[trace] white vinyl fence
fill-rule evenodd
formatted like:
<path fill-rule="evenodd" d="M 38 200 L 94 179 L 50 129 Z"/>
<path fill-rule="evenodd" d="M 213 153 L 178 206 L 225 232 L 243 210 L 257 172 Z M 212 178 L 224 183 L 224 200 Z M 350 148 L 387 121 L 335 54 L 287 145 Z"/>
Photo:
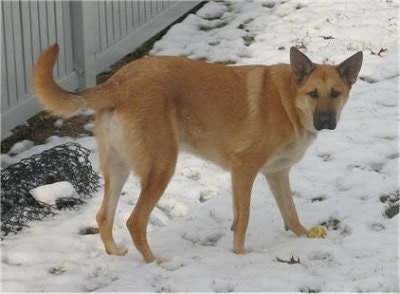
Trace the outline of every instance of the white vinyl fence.
<path fill-rule="evenodd" d="M 169 1 L 165 0 L 151 1 L 133 1 L 129 0 L 119 1 L 58 1 L 22 0 L 18 1 L 2 0 L 1 5 L 1 106 L 1 135 L 3 139 L 9 130 L 40 111 L 40 107 L 35 100 L 31 90 L 31 78 L 32 68 L 41 51 L 56 42 L 60 45 L 60 54 L 55 73 L 58 80 L 63 86 L 71 90 L 94 85 L 98 74 L 127 54 L 134 51 L 137 47 L 200 3 L 202 1 Z"/>

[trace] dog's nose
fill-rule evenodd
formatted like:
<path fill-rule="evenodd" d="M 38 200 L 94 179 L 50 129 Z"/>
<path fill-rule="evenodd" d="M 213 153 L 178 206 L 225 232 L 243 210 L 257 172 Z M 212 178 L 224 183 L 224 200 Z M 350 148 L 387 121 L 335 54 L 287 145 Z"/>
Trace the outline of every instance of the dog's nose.
<path fill-rule="evenodd" d="M 336 117 L 335 113 L 331 112 L 317 112 L 314 116 L 314 126 L 318 131 L 323 129 L 327 129 L 332 130 L 336 128 Z"/>

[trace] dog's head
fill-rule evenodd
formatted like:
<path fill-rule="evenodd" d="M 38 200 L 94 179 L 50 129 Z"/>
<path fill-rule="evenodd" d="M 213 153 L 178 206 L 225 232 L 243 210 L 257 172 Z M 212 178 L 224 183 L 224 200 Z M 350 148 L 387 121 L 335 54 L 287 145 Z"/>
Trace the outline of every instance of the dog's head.
<path fill-rule="evenodd" d="M 315 64 L 305 55 L 296 48 L 292 47 L 290 53 L 290 60 L 292 72 L 292 81 L 296 88 L 295 106 L 299 111 L 300 119 L 304 127 L 313 132 L 325 129 L 335 130 L 342 109 L 347 101 L 351 87 L 355 83 L 362 64 L 363 55 L 361 51 L 355 54 L 338 65 L 325 65 Z"/>

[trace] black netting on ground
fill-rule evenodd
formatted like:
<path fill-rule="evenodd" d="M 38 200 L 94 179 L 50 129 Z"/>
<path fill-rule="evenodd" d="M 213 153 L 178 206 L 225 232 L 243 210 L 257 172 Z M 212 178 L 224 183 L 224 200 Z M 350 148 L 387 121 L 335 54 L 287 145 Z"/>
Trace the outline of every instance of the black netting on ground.
<path fill-rule="evenodd" d="M 24 227 L 28 221 L 35 220 L 41 220 L 49 216 L 54 215 L 56 209 L 72 208 L 76 206 L 84 203 L 84 199 L 91 197 L 92 193 L 96 191 L 99 186 L 99 175 L 93 171 L 89 158 L 90 150 L 74 143 L 66 143 L 32 156 L 6 168 L 1 171 L 1 235 L 5 236 L 11 232 L 16 233 Z M 32 197 L 29 191 L 34 188 L 47 184 L 51 184 L 60 181 L 67 181 L 71 183 L 77 193 L 77 197 L 66 197 L 57 199 L 55 206 L 37 201 Z"/>

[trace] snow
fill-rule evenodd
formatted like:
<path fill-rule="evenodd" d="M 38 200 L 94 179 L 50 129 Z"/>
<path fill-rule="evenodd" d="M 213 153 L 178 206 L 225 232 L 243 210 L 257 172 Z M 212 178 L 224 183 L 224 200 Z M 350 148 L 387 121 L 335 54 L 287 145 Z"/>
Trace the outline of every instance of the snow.
<path fill-rule="evenodd" d="M 64 197 L 72 197 L 77 196 L 77 194 L 73 187 L 72 183 L 65 181 L 61 181 L 50 184 L 39 186 L 29 191 L 33 198 L 38 201 L 51 205 L 55 205 L 57 199 Z"/>
<path fill-rule="evenodd" d="M 23 141 L 15 143 L 11 148 L 9 152 L 7 153 L 10 155 L 16 155 L 25 151 L 28 150 L 34 146 L 34 142 L 33 142 L 29 140 L 23 140 Z"/>
<path fill-rule="evenodd" d="M 53 125 L 55 126 L 53 127 L 60 128 L 64 125 L 64 120 L 62 119 L 58 119 Z"/>
<path fill-rule="evenodd" d="M 297 45 L 315 62 L 339 63 L 360 49 L 364 52 L 364 61 L 359 80 L 355 84 L 336 131 L 322 131 L 299 163 L 291 171 L 291 183 L 298 212 L 303 224 L 308 227 L 324 223 L 329 230 L 326 239 L 299 238 L 284 230 L 280 214 L 264 179 L 260 175 L 254 184 L 250 221 L 246 242 L 249 253 L 240 257 L 231 252 L 232 234 L 229 229 L 232 221 L 232 210 L 229 174 L 212 164 L 187 154 L 181 154 L 173 180 L 151 216 L 148 232 L 150 244 L 155 252 L 169 261 L 161 264 L 144 264 L 132 243 L 124 224 L 137 200 L 139 185 L 137 179 L 130 177 L 123 190 L 117 213 L 114 231 L 117 243 L 127 245 L 130 251 L 123 257 L 106 255 L 98 235 L 81 235 L 85 228 L 96 227 L 95 215 L 101 203 L 102 189 L 80 209 L 61 212 L 49 221 L 35 222 L 18 234 L 8 236 L 2 240 L 2 290 L 9 292 L 25 291 L 46 292 L 115 292 L 250 292 L 254 291 L 267 292 L 399 292 L 398 241 L 398 216 L 387 218 L 384 214 L 387 204 L 380 201 L 380 196 L 398 195 L 399 186 L 398 167 L 398 87 L 399 81 L 398 54 L 398 1 L 265 1 L 210 2 L 195 14 L 176 25 L 155 45 L 152 54 L 165 55 L 182 55 L 214 62 L 242 64 L 288 63 L 290 46 Z M 98 170 L 97 149 L 94 137 L 76 139 L 53 137 L 44 145 L 36 146 L 6 157 L 9 164 L 62 143 L 73 141 L 92 150 L 91 160 L 94 168 Z M 292 264 L 277 261 L 290 260 L 292 256 L 301 262 Z M 388 49 L 379 56 L 370 52 L 378 53 L 382 49 Z"/>

